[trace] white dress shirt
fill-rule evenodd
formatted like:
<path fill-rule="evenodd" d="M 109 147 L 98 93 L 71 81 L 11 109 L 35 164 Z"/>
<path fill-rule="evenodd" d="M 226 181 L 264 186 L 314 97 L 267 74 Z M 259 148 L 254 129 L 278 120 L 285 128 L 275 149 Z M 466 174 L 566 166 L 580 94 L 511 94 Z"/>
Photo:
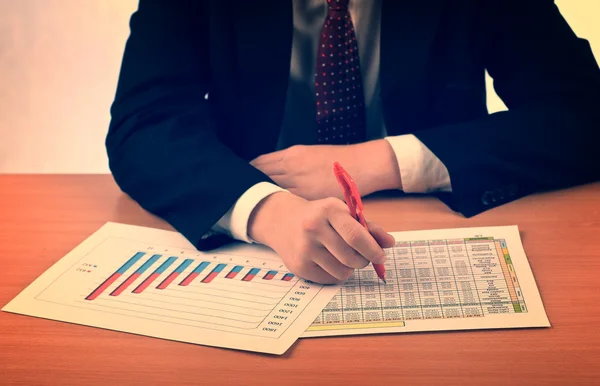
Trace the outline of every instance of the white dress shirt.
<path fill-rule="evenodd" d="M 392 147 L 399 165 L 403 189 L 406 193 L 426 193 L 438 190 L 451 191 L 450 177 L 445 166 L 433 153 L 412 134 L 393 136 L 388 136 L 383 120 L 379 95 L 379 83 L 381 0 L 349 0 L 349 11 L 355 30 L 361 66 L 367 118 L 367 140 L 385 138 Z M 303 113 L 308 109 L 306 103 L 314 103 L 314 82 L 316 57 L 320 33 L 327 13 L 327 0 L 293 0 L 293 22 L 294 26 L 290 72 L 290 78 L 286 106 L 278 148 L 285 148 L 302 140 L 303 129 L 310 130 L 311 125 L 316 125 L 314 115 Z M 259 202 L 270 194 L 285 190 L 273 184 L 261 182 L 248 189 L 211 230 L 228 233 L 235 239 L 251 243 L 247 230 L 248 220 L 253 210 Z"/>

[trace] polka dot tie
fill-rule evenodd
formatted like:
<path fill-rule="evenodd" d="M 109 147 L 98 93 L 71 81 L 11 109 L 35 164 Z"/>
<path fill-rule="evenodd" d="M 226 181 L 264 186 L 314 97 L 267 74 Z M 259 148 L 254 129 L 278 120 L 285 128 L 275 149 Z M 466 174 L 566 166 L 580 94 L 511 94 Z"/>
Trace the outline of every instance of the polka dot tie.
<path fill-rule="evenodd" d="M 321 144 L 350 144 L 364 141 L 366 134 L 366 124 L 364 98 L 359 61 L 358 48 L 353 24 L 348 9 L 348 0 L 328 0 L 328 13 L 320 37 L 316 63 L 315 82 L 317 121 L 317 142 Z"/>

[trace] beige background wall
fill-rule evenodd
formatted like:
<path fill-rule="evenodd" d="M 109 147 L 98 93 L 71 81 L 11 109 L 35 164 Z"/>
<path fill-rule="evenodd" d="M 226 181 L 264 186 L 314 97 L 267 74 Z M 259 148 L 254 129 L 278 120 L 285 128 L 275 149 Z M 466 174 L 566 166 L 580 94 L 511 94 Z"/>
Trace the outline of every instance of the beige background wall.
<path fill-rule="evenodd" d="M 0 173 L 107 173 L 108 169 L 104 146 L 104 139 L 109 120 L 109 107 L 114 93 L 123 47 L 128 34 L 128 19 L 137 6 L 137 0 L 0 0 Z M 596 57 L 600 60 L 600 0 L 556 0 L 557 4 L 577 34 L 591 41 Z M 490 87 L 489 98 L 491 112 L 505 109 Z"/>

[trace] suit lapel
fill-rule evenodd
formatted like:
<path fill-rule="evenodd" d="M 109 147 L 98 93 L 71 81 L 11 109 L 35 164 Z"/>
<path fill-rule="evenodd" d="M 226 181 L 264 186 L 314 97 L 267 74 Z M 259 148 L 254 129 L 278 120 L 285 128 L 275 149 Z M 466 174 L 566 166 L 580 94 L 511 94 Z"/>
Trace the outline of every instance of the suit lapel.
<path fill-rule="evenodd" d="M 285 107 L 286 94 L 289 83 L 291 51 L 293 34 L 293 9 L 292 0 L 247 0 L 230 2 L 230 8 L 232 13 L 237 62 L 233 76 L 240 92 L 242 111 L 231 113 L 237 115 L 238 125 L 244 131 L 239 135 L 249 153 L 244 156 L 251 158 L 263 153 L 273 151 L 276 147 Z M 397 134 L 401 131 L 418 129 L 422 123 L 426 105 L 425 78 L 433 44 L 444 5 L 447 0 L 425 0 L 415 1 L 382 0 L 380 72 L 380 89 L 384 118 L 390 134 Z"/>
<path fill-rule="evenodd" d="M 245 132 L 246 149 L 250 149 L 247 156 L 251 158 L 264 152 L 274 151 L 276 145 L 285 105 L 285 98 L 289 82 L 291 53 L 293 30 L 293 9 L 291 0 L 248 0 L 235 2 L 234 15 L 235 36 L 237 51 L 237 74 L 244 110 L 240 115 Z"/>
<path fill-rule="evenodd" d="M 411 130 L 419 127 L 420 117 L 424 110 L 426 94 L 423 89 L 427 65 L 430 58 L 432 46 L 442 12 L 445 0 L 426 0 L 412 1 L 382 0 L 380 75 L 380 88 L 385 121 L 388 128 L 394 135 L 402 127 Z"/>

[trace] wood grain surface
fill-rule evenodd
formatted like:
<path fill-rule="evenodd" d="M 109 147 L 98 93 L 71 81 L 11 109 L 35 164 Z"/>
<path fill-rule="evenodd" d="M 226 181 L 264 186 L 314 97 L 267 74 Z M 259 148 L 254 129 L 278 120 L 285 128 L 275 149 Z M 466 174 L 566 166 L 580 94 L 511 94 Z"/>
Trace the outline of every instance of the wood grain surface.
<path fill-rule="evenodd" d="M 301 339 L 282 357 L 186 344 L 0 312 L 0 385 L 91 385 L 210 384 L 427 385 L 441 383 L 447 385 L 598 385 L 600 374 L 600 183 L 566 190 L 531 196 L 467 219 L 449 209 L 436 199 L 424 197 L 374 198 L 365 201 L 366 216 L 391 231 L 480 226 L 517 225 L 552 326 L 548 328 L 399 334 L 307 339 Z M 98 175 L 0 175 L 0 306 L 4 305 L 53 264 L 107 221 L 171 229 L 164 222 L 148 214 L 118 189 L 111 176 Z"/>

